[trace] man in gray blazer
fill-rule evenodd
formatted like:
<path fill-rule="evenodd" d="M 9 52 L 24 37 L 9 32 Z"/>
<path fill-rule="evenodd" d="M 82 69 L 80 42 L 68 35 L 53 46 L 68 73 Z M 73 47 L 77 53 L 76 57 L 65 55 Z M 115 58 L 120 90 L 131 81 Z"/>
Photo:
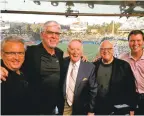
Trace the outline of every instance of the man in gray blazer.
<path fill-rule="evenodd" d="M 82 41 L 74 39 L 76 40 L 73 40 L 69 43 L 68 48 L 69 57 L 65 58 L 64 61 L 63 74 L 64 80 L 63 84 L 64 102 L 65 100 L 64 109 L 64 115 L 94 115 L 95 98 L 97 93 L 97 86 L 95 74 L 95 66 L 91 63 L 82 61 L 81 58 L 83 51 L 83 47 L 81 42 Z"/>

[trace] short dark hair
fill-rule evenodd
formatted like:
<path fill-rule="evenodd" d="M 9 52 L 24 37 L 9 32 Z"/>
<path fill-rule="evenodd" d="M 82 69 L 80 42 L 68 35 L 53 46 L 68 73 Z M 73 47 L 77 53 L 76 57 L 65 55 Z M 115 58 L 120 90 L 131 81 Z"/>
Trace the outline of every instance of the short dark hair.
<path fill-rule="evenodd" d="M 128 38 L 128 42 L 130 38 L 130 36 L 134 34 L 134 35 L 141 34 L 143 38 L 144 41 L 144 33 L 140 30 L 133 30 L 129 33 Z"/>

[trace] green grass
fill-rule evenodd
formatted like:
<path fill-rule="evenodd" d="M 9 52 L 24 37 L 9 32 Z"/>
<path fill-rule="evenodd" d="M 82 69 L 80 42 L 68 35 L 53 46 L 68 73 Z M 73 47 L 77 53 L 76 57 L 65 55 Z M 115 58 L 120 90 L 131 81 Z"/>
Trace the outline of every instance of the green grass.
<path fill-rule="evenodd" d="M 95 57 L 98 52 L 98 48 L 99 46 L 95 44 L 85 44 L 83 45 L 84 49 L 84 55 L 86 55 L 87 56 L 89 61 L 92 61 L 94 57 Z M 67 44 L 61 43 L 57 46 L 64 51 L 65 53 L 67 49 Z"/>

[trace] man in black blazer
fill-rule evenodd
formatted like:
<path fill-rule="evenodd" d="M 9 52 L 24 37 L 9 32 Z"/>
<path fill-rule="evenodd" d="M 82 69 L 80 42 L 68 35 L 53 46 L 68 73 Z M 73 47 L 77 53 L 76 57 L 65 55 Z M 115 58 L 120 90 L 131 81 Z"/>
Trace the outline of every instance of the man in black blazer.
<path fill-rule="evenodd" d="M 96 102 L 95 113 L 101 115 L 101 114 L 106 115 L 114 113 L 115 114 L 120 114 L 124 113 L 119 110 L 119 108 L 128 105 L 130 106 L 129 112 L 130 110 L 130 114 L 134 115 L 135 101 L 135 87 L 134 76 L 131 69 L 129 64 L 126 62 L 122 60 L 115 58 L 114 59 L 113 52 L 114 54 L 113 45 L 110 41 L 106 40 L 102 42 L 100 46 L 100 54 L 101 58 L 95 62 L 94 63 L 95 67 L 96 65 L 96 79 L 98 83 L 98 94 L 96 98 Z M 122 105 L 119 107 L 120 106 L 117 105 Z"/>
<path fill-rule="evenodd" d="M 92 63 L 86 62 L 81 61 L 82 49 L 82 44 L 80 40 L 73 40 L 69 43 L 68 48 L 69 57 L 68 57 L 64 59 L 63 76 L 65 78 L 64 81 L 63 91 L 65 100 L 64 111 L 63 115 L 72 115 L 70 114 L 77 115 L 84 115 L 88 114 L 90 115 L 94 115 L 95 98 L 97 93 L 97 85 L 95 75 L 95 67 Z M 71 72 L 74 71 L 75 69 L 75 72 Z M 75 74 L 72 74 L 73 73 Z"/>
<path fill-rule="evenodd" d="M 45 23 L 44 23 L 43 27 L 41 31 L 41 35 L 42 43 L 38 44 L 40 45 L 29 46 L 26 52 L 26 55 L 24 64 L 24 68 L 23 68 L 26 75 L 28 75 L 28 78 L 30 85 L 32 96 L 32 101 L 33 113 L 35 114 L 50 115 L 54 114 L 55 108 L 57 106 L 59 106 L 59 102 L 61 102 L 60 98 L 60 75 L 63 58 L 63 51 L 56 47 L 59 42 L 60 34 L 61 27 L 60 26 L 57 22 L 53 21 L 49 21 Z"/>

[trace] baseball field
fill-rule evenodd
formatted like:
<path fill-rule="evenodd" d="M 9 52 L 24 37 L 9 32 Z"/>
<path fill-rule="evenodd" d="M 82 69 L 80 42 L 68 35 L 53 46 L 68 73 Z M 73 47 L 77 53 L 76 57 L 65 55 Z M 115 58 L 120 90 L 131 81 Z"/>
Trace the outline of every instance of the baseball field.
<path fill-rule="evenodd" d="M 94 57 L 95 57 L 98 52 L 98 49 L 99 45 L 95 44 L 85 44 L 83 45 L 84 49 L 84 55 L 86 55 L 87 56 L 89 61 L 92 61 Z M 61 43 L 57 46 L 65 52 L 67 51 L 67 44 L 63 43 Z"/>

